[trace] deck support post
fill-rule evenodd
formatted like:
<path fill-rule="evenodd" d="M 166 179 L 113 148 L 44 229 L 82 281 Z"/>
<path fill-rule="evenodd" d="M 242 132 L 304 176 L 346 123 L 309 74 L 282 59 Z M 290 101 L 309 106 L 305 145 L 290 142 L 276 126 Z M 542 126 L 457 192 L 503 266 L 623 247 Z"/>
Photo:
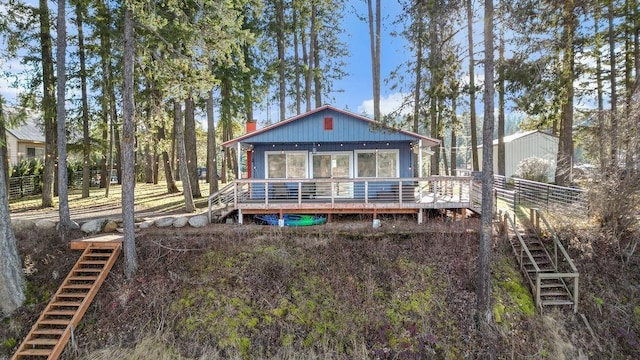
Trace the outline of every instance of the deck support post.
<path fill-rule="evenodd" d="M 416 220 L 418 220 L 418 224 L 423 224 L 424 219 L 423 218 L 423 209 L 419 209 L 418 212 L 418 217 L 417 215 L 418 219 Z"/>
<path fill-rule="evenodd" d="M 238 210 L 238 224 L 242 225 L 243 223 L 243 218 L 242 209 L 238 209 L 237 212 Z"/>

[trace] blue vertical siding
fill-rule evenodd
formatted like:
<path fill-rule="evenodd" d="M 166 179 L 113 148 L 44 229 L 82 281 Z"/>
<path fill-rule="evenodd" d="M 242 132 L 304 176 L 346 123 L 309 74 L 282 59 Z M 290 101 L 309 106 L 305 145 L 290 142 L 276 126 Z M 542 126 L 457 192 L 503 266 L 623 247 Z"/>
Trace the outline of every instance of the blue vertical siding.
<path fill-rule="evenodd" d="M 361 141 L 367 142 L 402 141 L 416 141 L 416 139 L 410 135 L 384 128 L 377 127 L 374 123 L 355 118 L 346 114 L 329 109 L 325 109 L 316 113 L 311 114 L 307 117 L 301 118 L 268 131 L 260 132 L 253 136 L 245 140 L 245 142 L 252 143 L 286 143 L 291 141 L 306 142 L 310 143 L 314 142 L 319 143 Z M 333 130 L 324 130 L 324 117 L 333 117 Z"/>

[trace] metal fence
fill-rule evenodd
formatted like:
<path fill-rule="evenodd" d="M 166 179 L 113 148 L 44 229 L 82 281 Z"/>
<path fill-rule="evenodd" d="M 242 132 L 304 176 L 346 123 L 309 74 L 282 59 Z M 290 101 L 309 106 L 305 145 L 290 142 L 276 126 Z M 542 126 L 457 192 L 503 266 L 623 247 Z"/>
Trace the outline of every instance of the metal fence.
<path fill-rule="evenodd" d="M 15 199 L 28 196 L 40 194 L 42 193 L 42 175 L 30 175 L 32 176 L 14 177 L 9 177 L 9 199 Z M 81 170 L 77 172 L 70 172 L 68 176 L 68 184 L 70 189 L 81 188 L 83 184 L 83 175 Z M 100 171 L 96 170 L 92 170 L 90 176 L 90 187 L 98 187 L 100 182 Z"/>
<path fill-rule="evenodd" d="M 525 204 L 531 207 L 535 207 L 547 209 L 556 208 L 564 208 L 571 207 L 582 210 L 586 210 L 588 206 L 586 198 L 586 192 L 581 189 L 570 187 L 566 187 L 515 178 L 507 178 L 504 176 L 495 175 L 494 178 L 494 187 L 497 198 L 506 202 L 515 210 L 515 207 L 520 204 Z"/>

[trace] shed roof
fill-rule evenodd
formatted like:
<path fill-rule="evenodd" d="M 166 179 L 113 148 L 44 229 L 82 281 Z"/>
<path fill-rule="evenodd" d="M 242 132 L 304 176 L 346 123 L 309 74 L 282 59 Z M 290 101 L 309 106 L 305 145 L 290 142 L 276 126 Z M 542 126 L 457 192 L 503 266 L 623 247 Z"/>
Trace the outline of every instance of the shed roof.
<path fill-rule="evenodd" d="M 522 138 L 538 133 L 544 136 L 552 137 L 556 137 L 554 135 L 544 132 L 540 130 L 532 130 L 530 131 L 520 132 L 507 136 L 504 137 L 504 141 L 505 143 L 509 143 Z M 498 145 L 499 143 L 499 139 L 495 139 L 494 141 L 493 139 L 493 145 Z"/>
<path fill-rule="evenodd" d="M 14 118 L 11 120 L 17 121 L 17 125 L 9 126 L 5 130 L 19 140 L 24 141 L 41 142 L 45 143 L 45 136 L 39 124 L 42 120 L 42 113 L 34 110 L 11 107 L 5 107 L 5 120 L 9 120 L 9 117 Z"/>
<path fill-rule="evenodd" d="M 346 119 L 351 119 L 365 124 L 368 131 L 360 133 L 361 138 L 344 138 L 347 136 L 354 136 L 354 134 L 348 134 L 344 132 L 336 132 L 329 135 L 325 134 L 320 134 L 311 130 L 305 133 L 301 132 L 294 133 L 297 138 L 287 137 L 283 142 L 304 141 L 360 141 L 367 136 L 371 137 L 374 133 L 379 137 L 383 137 L 388 140 L 423 140 L 425 146 L 431 147 L 439 144 L 441 141 L 423 135 L 382 125 L 379 123 L 364 116 L 355 114 L 344 110 L 338 109 L 330 105 L 325 105 L 316 109 L 290 118 L 236 138 L 223 143 L 222 146 L 227 147 L 231 146 L 239 142 L 255 143 L 266 142 L 274 142 L 273 136 L 268 135 L 289 126 L 293 125 L 315 116 L 321 116 L 322 111 L 329 115 L 338 115 Z"/>

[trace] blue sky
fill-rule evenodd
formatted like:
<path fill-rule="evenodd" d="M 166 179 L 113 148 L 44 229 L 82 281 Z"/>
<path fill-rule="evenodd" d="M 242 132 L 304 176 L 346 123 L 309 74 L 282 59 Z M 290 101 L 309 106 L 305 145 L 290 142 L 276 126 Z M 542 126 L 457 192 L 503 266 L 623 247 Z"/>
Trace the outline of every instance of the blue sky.
<path fill-rule="evenodd" d="M 344 92 L 334 94 L 335 100 L 333 105 L 339 108 L 348 108 L 351 112 L 373 114 L 373 106 L 372 77 L 369 33 L 368 24 L 354 16 L 353 11 L 363 16 L 367 14 L 366 0 L 350 0 L 347 6 L 347 13 L 343 20 L 343 27 L 345 31 L 344 41 L 348 44 L 349 56 L 346 60 L 346 70 L 348 76 L 335 84 L 335 88 L 342 90 Z M 400 98 L 399 94 L 391 91 L 384 81 L 392 70 L 407 60 L 407 53 L 403 47 L 407 44 L 403 38 L 391 36 L 392 23 L 402 10 L 397 0 L 382 1 L 381 52 L 381 105 L 383 113 L 394 110 Z"/>

